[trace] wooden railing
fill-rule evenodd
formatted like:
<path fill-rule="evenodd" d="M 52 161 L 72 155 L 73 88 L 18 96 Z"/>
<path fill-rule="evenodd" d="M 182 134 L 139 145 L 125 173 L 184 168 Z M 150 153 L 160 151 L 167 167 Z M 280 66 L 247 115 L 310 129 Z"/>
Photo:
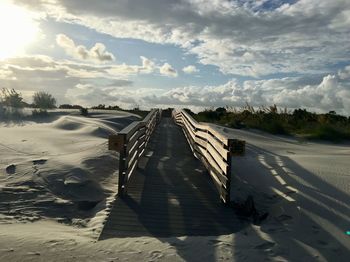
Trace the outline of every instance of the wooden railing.
<path fill-rule="evenodd" d="M 126 194 L 128 182 L 131 176 L 135 170 L 137 166 L 138 162 L 140 158 L 144 153 L 150 139 L 151 135 L 155 129 L 156 125 L 160 120 L 161 114 L 161 109 L 153 109 L 144 119 L 140 121 L 136 121 L 132 123 L 120 131 L 117 135 L 113 135 L 109 136 L 109 150 L 119 151 L 120 155 L 119 164 L 118 194 L 118 195 L 122 196 Z"/>
<path fill-rule="evenodd" d="M 230 202 L 231 172 L 231 155 L 243 155 L 245 152 L 245 141 L 235 139 L 221 130 L 215 125 L 207 123 L 199 123 L 192 118 L 185 110 L 174 110 L 172 115 L 176 123 L 181 126 L 191 149 L 195 156 L 197 158 L 201 160 L 207 169 L 215 184 L 219 192 L 221 200 L 225 203 Z"/>

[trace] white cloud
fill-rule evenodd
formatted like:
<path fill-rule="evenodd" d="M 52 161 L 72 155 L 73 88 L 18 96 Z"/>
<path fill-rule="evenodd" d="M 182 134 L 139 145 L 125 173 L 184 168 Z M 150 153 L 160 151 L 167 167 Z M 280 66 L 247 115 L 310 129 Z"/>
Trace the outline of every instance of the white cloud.
<path fill-rule="evenodd" d="M 343 70 L 339 70 L 338 75 L 341 80 L 345 80 L 349 79 L 350 81 L 350 65 L 348 66 L 346 66 Z"/>
<path fill-rule="evenodd" d="M 29 56 L 15 57 L 0 61 L 0 86 L 6 88 L 14 88 L 25 96 L 26 101 L 31 101 L 31 96 L 34 92 L 44 90 L 54 95 L 57 99 L 59 103 L 81 103 L 83 105 L 89 106 L 101 103 L 114 103 L 119 102 L 125 106 L 134 105 L 138 99 L 156 91 L 159 93 L 162 90 L 146 88 L 133 87 L 134 82 L 126 77 L 139 74 L 150 74 L 163 67 L 156 65 L 152 60 L 142 56 L 140 58 L 140 65 L 115 64 L 109 65 L 92 64 L 87 64 L 65 60 L 55 60 L 51 57 L 39 55 Z M 171 66 L 163 68 L 165 74 L 174 75 Z"/>
<path fill-rule="evenodd" d="M 270 74 L 285 73 L 302 76 L 278 79 L 239 81 L 233 80 L 223 85 L 200 87 L 196 86 L 179 87 L 158 95 L 137 94 L 133 99 L 150 104 L 198 105 L 202 107 L 229 104 L 238 106 L 247 101 L 255 105 L 276 103 L 282 106 L 307 108 L 326 111 L 331 109 L 349 114 L 349 86 L 350 70 L 349 66 L 334 74 L 335 65 L 349 63 L 350 7 L 350 0 L 301 0 L 280 5 L 278 1 L 273 1 L 275 8 L 262 9 L 267 1 L 248 1 L 234 0 L 230 1 L 176 0 L 169 2 L 158 0 L 141 1 L 137 0 L 102 0 L 98 1 L 88 0 L 34 0 L 28 1 L 14 0 L 61 22 L 78 24 L 115 37 L 139 39 L 154 43 L 175 45 L 183 49 L 186 54 L 195 55 L 202 64 L 215 65 L 225 74 L 268 78 Z M 29 62 L 37 66 L 25 65 L 26 60 L 14 62 L 0 68 L 1 83 L 20 83 L 24 86 L 51 86 L 49 80 L 53 81 L 53 87 L 65 91 L 67 87 L 59 87 L 59 80 L 70 89 L 97 78 L 122 79 L 139 74 L 149 74 L 159 71 L 161 75 L 176 77 L 178 72 L 168 63 L 160 65 L 145 57 L 140 57 L 140 64 L 133 65 L 123 64 L 92 66 L 67 61 L 51 62 L 39 59 Z M 78 46 L 69 38 L 62 37 L 61 44 L 71 55 L 84 61 L 84 58 L 108 53 L 103 46 L 89 49 L 83 46 Z"/>
<path fill-rule="evenodd" d="M 182 69 L 183 72 L 187 74 L 190 74 L 195 73 L 200 71 L 195 67 L 196 66 L 191 65 L 187 66 Z"/>
<path fill-rule="evenodd" d="M 0 61 L 0 86 L 4 88 L 13 88 L 24 94 L 31 94 L 37 91 L 46 91 L 52 94 L 58 99 L 58 103 L 63 103 L 67 102 L 66 91 L 78 85 L 92 84 L 98 87 L 129 87 L 134 83 L 130 80 L 126 79 L 126 76 L 111 74 L 107 70 L 117 66 L 109 66 L 89 65 L 63 60 L 54 60 L 49 56 L 27 56 L 11 58 Z M 31 101 L 31 96 L 25 96 L 26 101 Z"/>
<path fill-rule="evenodd" d="M 165 76 L 172 77 L 177 77 L 178 75 L 177 71 L 169 64 L 168 63 L 164 63 L 163 65 L 159 67 L 159 70 L 160 74 Z"/>
<path fill-rule="evenodd" d="M 100 62 L 107 62 L 115 60 L 114 55 L 111 53 L 106 51 L 106 48 L 104 44 L 100 43 L 96 43 L 90 50 L 85 47 L 86 46 L 80 45 L 76 45 L 74 41 L 70 38 L 67 36 L 63 34 L 58 34 L 56 37 L 56 43 L 65 50 L 65 52 L 75 58 L 82 60 L 88 60 Z"/>
<path fill-rule="evenodd" d="M 280 72 L 285 73 L 322 73 L 329 72 L 327 66 L 334 63 L 349 61 L 348 51 L 350 47 L 348 36 L 350 32 L 350 2 L 346 0 L 331 1 L 327 0 L 300 0 L 293 3 L 280 4 L 274 0 L 275 8 L 263 9 L 266 1 L 232 1 L 174 0 L 170 3 L 158 0 L 141 1 L 137 0 L 117 0 L 113 1 L 105 0 L 96 1 L 88 0 L 58 0 L 54 1 L 32 0 L 30 7 L 62 21 L 80 24 L 104 33 L 117 37 L 141 39 L 150 42 L 175 44 L 198 56 L 200 63 L 218 66 L 223 73 L 258 77 Z M 15 1 L 29 6 L 27 1 L 20 0 Z"/>
<path fill-rule="evenodd" d="M 341 83 L 336 75 L 327 75 L 317 84 L 304 84 L 309 80 L 298 78 L 291 78 L 275 79 L 255 81 L 244 81 L 241 85 L 235 80 L 230 80 L 225 84 L 217 86 L 206 86 L 204 87 L 192 86 L 176 88 L 170 90 L 161 95 L 157 95 L 147 96 L 143 98 L 148 104 L 156 104 L 165 106 L 192 107 L 199 109 L 210 107 L 230 106 L 239 107 L 243 106 L 246 102 L 255 107 L 275 104 L 281 107 L 287 107 L 291 109 L 298 108 L 306 108 L 313 111 L 322 112 L 326 112 L 333 110 L 339 113 L 350 115 L 350 83 Z"/>
<path fill-rule="evenodd" d="M 30 95 L 36 91 L 44 90 L 51 93 L 57 98 L 59 103 L 78 103 L 87 106 L 103 103 L 108 104 L 117 104 L 130 107 L 138 104 L 149 108 L 157 106 L 195 107 L 201 109 L 209 107 L 230 106 L 241 107 L 247 102 L 253 106 L 276 104 L 281 107 L 296 108 L 306 108 L 313 111 L 326 112 L 333 110 L 339 113 L 350 115 L 350 83 L 344 77 L 348 77 L 348 66 L 336 74 L 331 75 L 306 77 L 288 77 L 279 79 L 257 80 L 248 80 L 241 83 L 233 79 L 224 84 L 216 86 L 189 86 L 173 88 L 165 92 L 161 89 L 143 88 L 120 73 L 125 72 L 131 74 L 160 68 L 147 58 L 141 58 L 141 65 L 90 65 L 63 60 L 56 61 L 46 56 L 27 56 L 8 59 L 0 62 L 0 87 L 14 88 L 26 96 L 26 101 L 31 101 Z"/>
<path fill-rule="evenodd" d="M 77 85 L 67 90 L 66 95 L 67 100 L 71 103 L 80 104 L 86 106 L 97 105 L 102 103 L 108 105 L 118 105 L 125 108 L 132 108 L 141 104 L 144 109 L 145 107 L 149 108 L 154 107 L 154 105 L 145 105 L 143 99 L 147 95 L 151 93 L 157 92 L 161 91 L 159 89 L 141 88 L 133 89 L 122 87 L 100 87 L 89 84 L 77 84 Z"/>

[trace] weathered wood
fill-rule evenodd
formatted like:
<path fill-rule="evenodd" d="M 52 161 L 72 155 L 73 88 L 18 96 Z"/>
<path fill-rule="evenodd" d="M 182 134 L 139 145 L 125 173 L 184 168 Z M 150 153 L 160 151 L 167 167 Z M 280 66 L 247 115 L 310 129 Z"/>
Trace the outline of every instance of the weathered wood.
<path fill-rule="evenodd" d="M 172 114 L 175 122 L 182 127 L 183 131 L 193 153 L 193 154 L 203 162 L 207 168 L 219 192 L 221 200 L 225 203 L 230 202 L 231 167 L 232 164 L 231 159 L 232 155 L 240 155 L 244 154 L 245 142 L 234 138 L 231 134 L 226 134 L 222 129 L 212 124 L 206 123 L 199 123 L 193 119 L 193 117 L 183 110 L 175 110 Z"/>
<path fill-rule="evenodd" d="M 116 198 L 114 202 L 99 239 L 105 239 L 119 237 L 134 237 L 149 236 L 156 237 L 211 236 L 228 235 L 239 231 L 246 226 L 246 222 L 239 220 L 232 209 L 220 204 L 220 199 L 225 202 L 228 190 L 224 188 L 221 181 L 209 183 L 211 180 L 216 181 L 216 174 L 205 172 L 206 168 L 200 161 L 196 161 L 192 156 L 194 152 L 198 154 L 195 148 L 191 151 L 189 142 L 185 139 L 187 134 L 183 128 L 177 128 L 172 124 L 170 119 L 164 118 L 161 123 L 161 128 L 152 134 L 152 149 L 155 153 L 149 157 L 147 169 L 137 169 L 130 173 L 130 180 L 127 185 L 127 196 L 123 198 Z M 218 190 L 220 197 L 216 197 Z"/>
<path fill-rule="evenodd" d="M 122 142 L 122 146 L 120 150 L 119 164 L 119 168 L 118 187 L 118 195 L 123 196 L 125 193 L 125 189 L 126 189 L 124 184 L 126 165 L 127 165 L 126 160 L 127 155 L 126 146 L 127 148 L 126 139 L 126 135 L 124 134 L 119 134 L 119 135 L 121 138 Z"/>
<path fill-rule="evenodd" d="M 232 139 L 229 147 L 231 155 L 237 156 L 244 155 L 245 153 L 245 141 L 236 139 L 233 140 Z"/>
<path fill-rule="evenodd" d="M 226 162 L 230 156 L 229 154 L 229 150 L 228 150 L 221 144 L 215 139 L 210 136 L 212 135 L 208 135 L 208 142 L 221 156 Z"/>
<path fill-rule="evenodd" d="M 123 137 L 119 135 L 110 135 L 108 139 L 108 150 L 120 151 L 123 145 Z"/>
<path fill-rule="evenodd" d="M 125 135 L 127 140 L 129 140 L 140 127 L 143 123 L 140 122 L 140 121 L 137 121 L 133 122 L 129 125 L 120 131 L 119 130 L 118 134 L 122 134 Z"/>
<path fill-rule="evenodd" d="M 133 146 L 138 139 L 139 141 L 139 138 L 145 134 L 147 130 L 145 129 L 147 128 L 143 127 L 139 129 L 134 133 L 134 135 L 133 136 L 129 138 L 128 143 L 128 145 L 127 150 L 129 151 Z"/>
<path fill-rule="evenodd" d="M 154 130 L 156 125 L 159 121 L 161 110 L 157 109 L 152 109 L 150 113 L 141 121 L 136 121 L 132 123 L 120 131 L 117 136 L 111 136 L 109 140 L 109 148 L 116 148 L 114 149 L 120 152 L 119 172 L 118 185 L 118 194 L 123 197 L 127 191 L 128 182 L 131 176 L 135 170 L 137 166 L 139 159 L 145 151 L 145 148 Z"/>
<path fill-rule="evenodd" d="M 127 161 L 130 161 L 132 157 L 135 153 L 137 151 L 138 151 L 142 143 L 144 143 L 146 140 L 146 135 L 144 135 L 140 137 L 139 138 L 137 141 L 135 141 L 133 146 L 128 152 L 129 157 L 128 157 Z"/>
<path fill-rule="evenodd" d="M 212 157 L 223 172 L 226 172 L 227 170 L 227 160 L 224 160 L 223 158 L 209 142 L 207 145 L 207 151 Z"/>

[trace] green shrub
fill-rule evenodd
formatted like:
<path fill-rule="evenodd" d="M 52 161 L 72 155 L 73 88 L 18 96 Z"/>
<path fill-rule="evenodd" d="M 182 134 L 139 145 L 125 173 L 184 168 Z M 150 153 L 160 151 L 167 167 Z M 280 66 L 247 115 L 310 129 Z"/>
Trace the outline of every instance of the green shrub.
<path fill-rule="evenodd" d="M 343 140 L 344 139 L 350 139 L 350 132 L 338 127 L 327 124 L 325 124 L 317 127 L 313 130 L 312 130 L 310 136 L 309 134 L 309 138 L 314 139 L 318 139 L 327 140 L 335 142 L 339 142 Z"/>
<path fill-rule="evenodd" d="M 36 92 L 33 96 L 33 103 L 35 107 L 43 109 L 49 109 L 56 108 L 56 99 L 50 94 L 46 92 L 40 91 L 41 92 Z"/>
<path fill-rule="evenodd" d="M 22 108 L 23 106 L 23 100 L 22 95 L 15 90 L 16 89 L 11 89 L 3 88 L 1 91 L 0 98 L 0 102 L 4 107 L 13 108 Z"/>
<path fill-rule="evenodd" d="M 275 134 L 294 134 L 313 139 L 319 139 L 328 140 L 336 142 L 346 139 L 350 139 L 350 118 L 336 114 L 335 110 L 325 114 L 318 114 L 309 112 L 305 109 L 296 109 L 292 112 L 287 110 L 286 108 L 280 109 L 275 105 L 267 107 L 263 106 L 257 110 L 248 104 L 247 104 L 240 109 L 229 107 L 224 108 L 220 107 L 216 109 L 205 110 L 193 116 L 197 121 L 206 122 L 210 122 L 220 124 L 234 128 L 254 128 Z M 226 108 L 230 109 L 229 112 Z"/>
<path fill-rule="evenodd" d="M 17 120 L 22 118 L 23 116 L 22 109 L 24 105 L 23 99 L 21 94 L 16 91 L 15 89 L 10 89 L 4 88 L 1 90 L 0 97 L 0 119 L 7 120 Z"/>
<path fill-rule="evenodd" d="M 88 116 L 88 109 L 86 108 L 80 108 L 80 112 L 82 116 Z"/>

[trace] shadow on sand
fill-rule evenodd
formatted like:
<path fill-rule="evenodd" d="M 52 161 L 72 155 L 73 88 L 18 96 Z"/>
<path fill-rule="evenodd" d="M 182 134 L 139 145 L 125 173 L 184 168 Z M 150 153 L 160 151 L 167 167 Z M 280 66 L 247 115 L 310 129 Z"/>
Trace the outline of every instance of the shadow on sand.
<path fill-rule="evenodd" d="M 220 243 L 219 236 L 245 231 L 245 234 L 232 234 L 231 253 L 236 261 L 248 261 L 250 253 L 258 252 L 260 261 L 275 259 L 284 259 L 290 261 L 313 261 L 319 256 L 328 261 L 334 260 L 335 255 L 340 262 L 343 257 L 336 254 L 346 254 L 349 250 L 349 240 L 334 233 L 336 231 L 343 231 L 349 223 L 349 196 L 335 188 L 303 168 L 288 157 L 275 155 L 260 148 L 248 147 L 248 152 L 251 158 L 249 164 L 254 163 L 262 173 L 267 170 L 261 162 L 260 156 L 264 154 L 264 161 L 275 168 L 277 173 L 282 173 L 282 166 L 288 169 L 296 175 L 283 176 L 289 185 L 297 188 L 299 192 L 293 195 L 296 201 L 289 207 L 294 211 L 292 216 L 271 213 L 267 221 L 255 230 L 249 230 L 251 223 L 236 216 L 233 210 L 222 205 L 219 200 L 218 194 L 208 175 L 204 175 L 204 168 L 199 161 L 194 158 L 179 127 L 175 126 L 170 118 L 163 118 L 161 123 L 151 140 L 150 148 L 153 152 L 145 168 L 137 170 L 130 182 L 127 197 L 117 199 L 100 237 L 101 240 L 117 237 L 129 237 L 152 236 L 174 247 L 178 255 L 185 260 L 193 260 L 193 252 L 188 250 L 192 245 L 196 236 L 212 236 L 208 238 L 196 238 L 196 241 L 207 241 L 205 253 L 198 252 L 197 260 L 218 261 L 217 250 L 221 246 L 214 243 Z M 239 244 L 247 231 L 250 239 L 261 240 L 260 244 L 243 245 Z M 262 186 L 267 187 L 264 196 L 272 195 L 274 184 L 267 183 Z M 283 200 L 277 198 L 278 206 L 288 206 Z M 314 186 L 311 188 L 305 185 L 305 181 Z M 267 234 L 269 239 L 263 238 L 261 233 Z M 260 172 L 254 176 L 259 179 Z M 332 209 L 324 208 L 332 205 Z"/>
<path fill-rule="evenodd" d="M 260 226 L 261 232 L 268 234 L 271 245 L 267 245 L 264 247 L 257 246 L 256 248 L 260 248 L 263 254 L 262 259 L 270 260 L 276 258 L 288 261 L 348 261 L 347 255 L 350 253 L 350 239 L 344 233 L 350 224 L 350 199 L 349 195 L 323 180 L 317 175 L 305 169 L 296 162 L 287 156 L 281 156 L 257 147 L 249 145 L 247 151 L 251 159 L 249 164 L 256 165 L 257 170 L 262 170 L 256 176 L 268 176 L 273 177 L 266 168 L 266 164 L 284 179 L 286 183 L 296 189 L 299 192 L 289 194 L 296 202 L 281 201 L 275 206 L 275 210 L 282 210 L 287 213 L 274 213 L 274 207 L 270 208 L 271 213 L 268 220 Z M 242 255 L 241 249 L 235 247 L 233 250 L 235 261 L 246 261 L 247 257 Z M 273 183 L 263 184 L 265 191 L 273 192 Z M 260 233 L 252 231 L 253 237 L 263 240 Z M 288 194 L 288 190 L 281 188 L 277 189 Z M 241 161 L 250 161 L 246 158 Z M 234 239 L 239 242 L 239 237 Z M 259 177 L 255 178 L 259 181 Z"/>

